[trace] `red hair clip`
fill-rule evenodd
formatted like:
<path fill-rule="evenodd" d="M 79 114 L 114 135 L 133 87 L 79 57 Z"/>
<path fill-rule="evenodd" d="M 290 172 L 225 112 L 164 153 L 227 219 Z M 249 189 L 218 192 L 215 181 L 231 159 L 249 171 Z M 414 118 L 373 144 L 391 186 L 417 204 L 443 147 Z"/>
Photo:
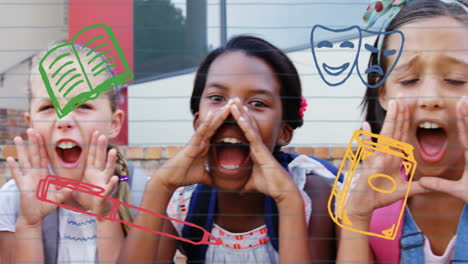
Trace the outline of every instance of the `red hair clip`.
<path fill-rule="evenodd" d="M 299 114 L 302 120 L 304 117 L 304 113 L 307 109 L 307 107 L 308 105 L 306 100 L 305 97 L 301 97 L 300 107 L 299 112 Z"/>

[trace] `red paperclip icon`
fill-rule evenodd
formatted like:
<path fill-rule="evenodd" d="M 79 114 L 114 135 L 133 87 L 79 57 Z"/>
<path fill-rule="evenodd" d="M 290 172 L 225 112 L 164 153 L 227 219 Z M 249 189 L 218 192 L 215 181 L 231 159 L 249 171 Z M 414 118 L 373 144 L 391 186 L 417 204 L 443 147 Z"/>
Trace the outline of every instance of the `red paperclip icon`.
<path fill-rule="evenodd" d="M 206 244 L 209 245 L 218 245 L 223 244 L 221 240 L 215 237 L 209 232 L 197 225 L 191 223 L 161 215 L 139 207 L 124 203 L 122 201 L 109 197 L 100 195 L 105 190 L 101 187 L 79 181 L 62 177 L 52 175 L 48 175 L 45 179 L 40 180 L 36 193 L 36 196 L 39 200 L 57 205 L 64 208 L 81 213 L 97 217 L 112 221 L 117 221 L 136 228 L 189 243 L 196 245 Z M 133 223 L 122 220 L 117 217 L 118 210 L 119 206 L 123 206 L 135 209 L 158 217 L 177 222 L 202 230 L 204 234 L 202 240 L 197 242 L 189 240 L 185 238 L 154 230 L 137 225 Z M 80 210 L 73 207 L 50 200 L 47 199 L 47 194 L 51 184 L 60 188 L 68 188 L 74 191 L 85 193 L 111 201 L 112 205 L 110 212 L 108 216 L 103 216 L 87 211 Z"/>

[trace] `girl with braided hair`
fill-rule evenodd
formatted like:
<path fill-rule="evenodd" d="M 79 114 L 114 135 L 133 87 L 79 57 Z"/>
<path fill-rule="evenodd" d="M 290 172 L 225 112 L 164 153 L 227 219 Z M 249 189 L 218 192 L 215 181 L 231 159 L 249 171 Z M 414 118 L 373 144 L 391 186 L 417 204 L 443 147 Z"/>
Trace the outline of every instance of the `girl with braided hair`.
<path fill-rule="evenodd" d="M 47 50 L 33 58 L 28 90 L 29 96 L 29 110 L 25 116 L 30 126 L 27 132 L 28 140 L 26 144 L 21 137 L 14 137 L 19 162 L 10 157 L 6 159 L 13 178 L 0 189 L 0 257 L 5 263 L 15 262 L 54 263 L 115 263 L 121 246 L 128 231 L 128 226 L 119 223 L 80 213 L 38 200 L 35 195 L 39 180 L 51 174 L 99 186 L 105 190 L 102 195 L 116 198 L 126 203 L 138 205 L 141 195 L 135 190 L 143 190 L 147 178 L 138 170 L 133 170 L 132 176 L 123 156 L 114 148 L 108 147 L 108 141 L 114 139 L 119 134 L 124 116 L 124 112 L 117 108 L 116 89 L 107 90 L 94 100 L 87 101 L 61 119 L 58 118 L 38 71 L 38 65 Z M 63 190 L 51 190 L 47 198 L 85 212 L 89 211 L 104 216 L 110 212 L 109 204 L 103 199 L 83 193 Z M 119 207 L 118 218 L 130 223 L 133 219 L 132 212 L 127 207 Z M 105 58 L 97 56 L 93 63 L 84 66 L 84 71 L 91 71 L 92 68 L 105 63 Z M 113 76 L 113 71 L 107 70 L 90 81 L 98 83 Z M 97 55 L 93 51 L 80 45 L 74 45 L 81 57 L 87 54 Z M 71 47 L 61 47 L 60 52 L 73 52 Z M 56 55 L 47 57 L 49 63 L 56 59 Z M 74 91 L 83 91 L 84 87 L 77 86 Z M 134 197 L 130 197 L 131 188 Z"/>

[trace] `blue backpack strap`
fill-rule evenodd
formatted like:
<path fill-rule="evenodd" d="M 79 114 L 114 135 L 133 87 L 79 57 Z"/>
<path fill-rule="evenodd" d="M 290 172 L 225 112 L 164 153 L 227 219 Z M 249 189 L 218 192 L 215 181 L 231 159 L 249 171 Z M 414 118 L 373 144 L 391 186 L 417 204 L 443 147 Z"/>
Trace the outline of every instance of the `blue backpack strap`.
<path fill-rule="evenodd" d="M 264 201 L 265 220 L 267 228 L 267 232 L 273 247 L 274 247 L 277 252 L 279 249 L 279 240 L 278 236 L 279 232 L 279 225 L 278 210 L 275 201 L 270 196 L 265 196 Z M 282 166 L 288 172 L 288 166 L 290 162 L 295 159 L 299 155 L 279 151 L 272 153 L 276 159 Z"/>
<path fill-rule="evenodd" d="M 185 221 L 195 224 L 202 227 L 207 231 L 211 232 L 212 227 L 216 210 L 216 189 L 202 184 L 198 184 L 193 192 Z M 196 245 L 189 243 L 183 242 L 182 247 L 188 259 L 186 263 L 204 263 L 206 252 L 208 248 L 207 244 L 200 245 Z M 189 239 L 192 241 L 200 241 L 203 239 L 204 233 L 199 229 L 186 225 L 183 226 L 182 233 L 182 237 Z"/>
<path fill-rule="evenodd" d="M 451 261 L 451 263 L 468 263 L 468 205 L 466 204 L 465 204 L 461 217 L 460 217 L 456 237 L 455 251 L 454 260 Z"/>
<path fill-rule="evenodd" d="M 199 184 L 194 191 L 192 195 L 187 215 L 186 221 L 204 227 L 204 230 L 211 231 L 214 220 L 214 216 L 216 212 L 216 189 L 211 187 Z M 278 231 L 279 225 L 278 211 L 275 201 L 270 197 L 265 195 L 264 200 L 265 221 L 267 228 L 267 232 L 273 247 L 278 251 L 279 247 Z M 206 252 L 209 245 L 195 245 L 188 243 L 182 243 L 183 249 L 188 259 L 187 263 L 204 263 Z M 200 241 L 204 234 L 199 230 L 186 225 L 182 229 L 182 237 L 190 239 L 193 241 Z M 286 171 L 288 171 L 288 164 L 299 155 L 282 152 L 273 152 L 274 156 Z M 338 173 L 338 169 L 326 161 L 315 157 L 310 157 L 322 164 L 326 168 L 335 175 Z"/>
<path fill-rule="evenodd" d="M 405 210 L 404 217 L 402 236 L 400 239 L 400 249 L 401 247 L 400 262 L 402 264 L 421 264 L 425 263 L 424 245 L 426 242 L 423 233 L 419 229 L 416 224 L 407 207 Z"/>
<path fill-rule="evenodd" d="M 43 240 L 44 254 L 44 263 L 48 263 L 55 264 L 57 263 L 58 252 L 59 234 L 59 217 L 58 208 L 44 218 L 42 229 Z"/>

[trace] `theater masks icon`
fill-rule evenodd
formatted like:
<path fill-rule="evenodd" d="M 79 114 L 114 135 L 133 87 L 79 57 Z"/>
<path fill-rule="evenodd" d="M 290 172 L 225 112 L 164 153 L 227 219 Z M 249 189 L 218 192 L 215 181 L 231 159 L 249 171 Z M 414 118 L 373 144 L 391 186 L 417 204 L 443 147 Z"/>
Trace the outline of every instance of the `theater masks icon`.
<path fill-rule="evenodd" d="M 392 72 L 396 65 L 402 53 L 403 48 L 405 39 L 404 34 L 400 31 L 396 30 L 387 32 L 377 32 L 366 30 L 362 30 L 363 34 L 368 33 L 372 35 L 376 35 L 380 38 L 384 37 L 387 38 L 391 37 L 393 38 L 397 38 L 399 45 L 396 49 L 384 49 L 374 46 L 373 39 L 363 39 L 361 43 L 361 47 L 359 56 L 359 60 L 363 59 L 367 60 L 369 53 L 377 53 L 378 59 L 376 64 L 369 65 L 365 64 L 366 65 L 364 69 L 359 68 L 359 63 L 356 63 L 358 74 L 361 80 L 367 87 L 371 88 L 375 88 L 380 86 L 389 76 Z M 378 82 L 374 84 L 369 84 L 367 78 L 367 74 L 372 74 L 378 77 Z M 386 70 L 382 65 L 383 60 L 387 62 Z M 391 62 L 393 63 L 390 65 L 387 63 Z"/>
<path fill-rule="evenodd" d="M 320 25 L 315 25 L 312 30 L 310 38 L 313 58 L 317 69 L 320 76 L 327 85 L 332 86 L 337 86 L 343 84 L 349 77 L 356 63 L 361 45 L 361 32 L 359 26 L 353 26 L 342 29 L 333 29 Z M 331 40 L 356 38 L 354 37 L 357 36 L 357 45 L 348 40 L 333 43 Z M 330 55 L 336 52 L 336 56 L 330 56 Z"/>

